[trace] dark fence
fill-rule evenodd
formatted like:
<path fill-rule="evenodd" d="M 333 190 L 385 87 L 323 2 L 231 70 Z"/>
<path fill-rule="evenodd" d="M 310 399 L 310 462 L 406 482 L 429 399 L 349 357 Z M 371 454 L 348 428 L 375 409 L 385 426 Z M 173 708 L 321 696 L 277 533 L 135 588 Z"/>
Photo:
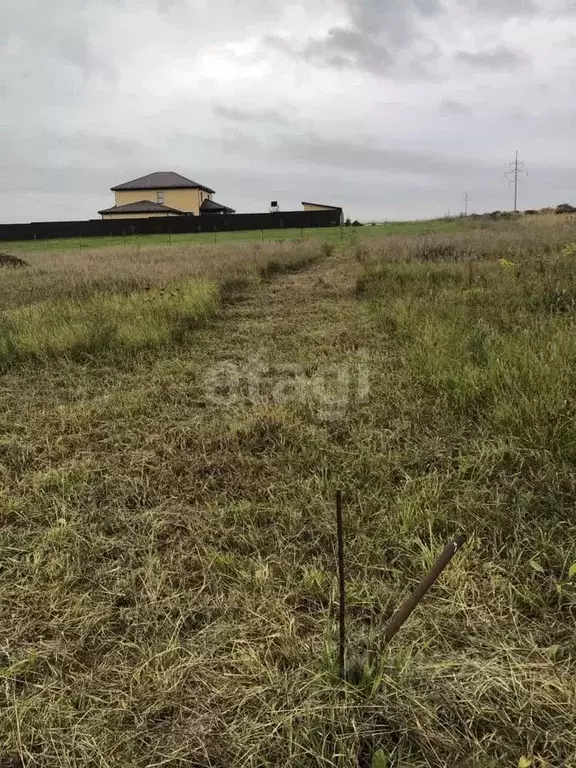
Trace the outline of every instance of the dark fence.
<path fill-rule="evenodd" d="M 339 226 L 341 222 L 341 211 L 335 210 L 267 213 L 219 215 L 187 216 L 134 219 L 121 219 L 30 223 L 26 224 L 0 224 L 0 241 L 32 240 L 36 239 L 75 238 L 161 234 L 176 234 L 209 232 L 322 227 Z"/>

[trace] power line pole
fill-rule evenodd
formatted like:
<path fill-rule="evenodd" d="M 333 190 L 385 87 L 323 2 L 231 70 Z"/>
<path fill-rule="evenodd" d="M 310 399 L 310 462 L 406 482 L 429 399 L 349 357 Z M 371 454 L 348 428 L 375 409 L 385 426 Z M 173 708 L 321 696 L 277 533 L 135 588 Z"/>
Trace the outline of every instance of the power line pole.
<path fill-rule="evenodd" d="M 509 163 L 510 170 L 506 172 L 505 177 L 509 179 L 509 184 L 514 186 L 514 212 L 518 213 L 518 185 L 524 183 L 520 177 L 523 174 L 527 175 L 527 172 L 524 168 L 524 163 L 519 160 L 519 154 L 517 150 L 515 156 L 515 161 Z"/>
<path fill-rule="evenodd" d="M 467 216 L 468 214 L 468 203 L 470 198 L 469 197 L 468 193 L 466 192 L 464 196 L 464 215 Z"/>

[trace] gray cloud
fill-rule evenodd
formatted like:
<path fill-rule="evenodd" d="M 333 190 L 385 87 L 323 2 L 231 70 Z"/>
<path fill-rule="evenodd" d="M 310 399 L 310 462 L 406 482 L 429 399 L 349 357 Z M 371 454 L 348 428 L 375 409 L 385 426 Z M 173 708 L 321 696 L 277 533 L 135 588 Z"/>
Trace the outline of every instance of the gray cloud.
<path fill-rule="evenodd" d="M 316 62 L 326 66 L 340 68 L 356 68 L 376 74 L 389 72 L 394 63 L 394 58 L 391 52 L 382 44 L 356 30 L 352 30 L 341 28 L 332 28 L 324 39 L 310 39 L 302 51 L 303 57 L 312 62 Z"/>
<path fill-rule="evenodd" d="M 110 186 L 155 170 L 176 170 L 216 189 L 219 199 L 239 210 L 263 210 L 276 198 L 284 208 L 297 207 L 304 198 L 343 204 L 348 214 L 359 219 L 438 215 L 458 206 L 466 189 L 478 210 L 506 208 L 510 195 L 502 175 L 518 144 L 531 173 L 522 192 L 525 208 L 574 200 L 575 160 L 572 164 L 574 86 L 570 76 L 576 64 L 576 3 L 572 0 L 344 0 L 315 0 L 313 4 L 298 0 L 219 0 L 218 14 L 197 0 L 67 0 L 3 0 L 0 9 L 0 91 L 3 101 L 0 153 L 0 220 L 5 221 L 95 217 L 97 210 L 111 203 Z"/>
<path fill-rule="evenodd" d="M 236 129 L 232 131 L 228 130 L 223 133 L 203 138 L 203 143 L 214 152 L 218 152 L 222 155 L 234 155 L 245 156 L 263 154 L 265 146 L 260 138 L 245 131 Z"/>
<path fill-rule="evenodd" d="M 491 15 L 501 17 L 507 17 L 530 16 L 537 14 L 540 8 L 539 3 L 534 0 L 471 0 L 464 0 L 462 7 L 469 9 L 471 5 L 474 12 L 481 15 Z"/>
<path fill-rule="evenodd" d="M 402 45 L 412 34 L 419 18 L 433 16 L 439 13 L 443 8 L 441 0 L 347 0 L 348 11 L 353 27 L 362 33 L 374 35 L 382 35 L 391 42 Z"/>
<path fill-rule="evenodd" d="M 529 17 L 536 15 L 540 8 L 536 0 L 457 0 L 456 5 L 440 0 L 344 0 L 349 22 L 346 26 L 332 26 L 325 35 L 296 40 L 277 35 L 268 35 L 266 39 L 270 45 L 295 57 L 300 57 L 313 64 L 338 69 L 356 69 L 380 76 L 426 77 L 433 75 L 439 63 L 440 49 L 436 42 L 429 37 L 423 23 L 432 19 L 450 15 L 451 7 L 474 13 L 479 18 L 506 18 Z M 495 69 L 518 67 L 527 60 L 523 54 L 501 45 L 495 48 L 475 53 L 462 52 L 457 58 L 463 63 L 473 66 Z"/>
<path fill-rule="evenodd" d="M 232 122 L 274 124 L 283 125 L 289 122 L 288 117 L 277 109 L 264 108 L 260 109 L 233 106 L 229 106 L 222 104 L 216 104 L 211 108 L 215 116 Z"/>
<path fill-rule="evenodd" d="M 438 106 L 438 111 L 441 115 L 450 117 L 459 116 L 469 116 L 472 112 L 470 107 L 462 102 L 454 99 L 444 98 Z"/>
<path fill-rule="evenodd" d="M 427 41 L 425 51 L 412 51 L 408 49 L 400 55 L 393 42 L 354 30 L 342 27 L 332 27 L 324 37 L 310 38 L 303 43 L 278 36 L 267 35 L 265 41 L 268 45 L 297 59 L 302 59 L 311 64 L 327 68 L 357 70 L 380 76 L 394 75 L 398 77 L 410 77 L 415 74 L 425 77 L 429 76 L 431 68 L 438 62 L 439 52 L 438 47 L 431 41 Z"/>
<path fill-rule="evenodd" d="M 420 20 L 440 14 L 442 7 L 440 0 L 347 0 L 345 4 L 349 21 L 347 26 L 332 26 L 324 36 L 309 37 L 306 41 L 291 40 L 283 36 L 269 35 L 266 40 L 272 46 L 317 65 L 339 69 L 356 69 L 376 75 L 386 75 L 394 71 L 399 74 L 399 61 L 403 59 L 404 69 L 407 73 L 419 72 L 422 76 L 428 67 L 437 60 L 438 50 L 434 42 L 425 37 L 419 27 Z M 417 42 L 424 43 L 424 49 L 415 47 Z"/>
<path fill-rule="evenodd" d="M 456 54 L 456 60 L 464 65 L 480 69 L 496 71 L 497 70 L 513 70 L 529 63 L 529 57 L 526 53 L 515 50 L 504 45 L 493 48 L 474 52 L 460 51 Z"/>
<path fill-rule="evenodd" d="M 8 1 L 3 5 L 0 18 L 0 49 L 8 50 L 12 57 L 20 59 L 24 68 L 24 76 L 30 60 L 41 58 L 44 68 L 51 70 L 55 63 L 59 68 L 64 64 L 77 68 L 84 78 L 97 74 L 109 77 L 114 73 L 106 57 L 98 55 L 96 41 L 106 24 L 107 15 L 121 5 L 110 0 L 104 1 L 101 6 L 99 16 L 95 11 L 94 6 L 86 5 L 79 9 L 75 0 L 58 0 L 51 5 L 51 13 L 47 12 L 46 6 L 38 0 L 34 0 L 25 7 L 20 3 Z"/>
<path fill-rule="evenodd" d="M 361 169 L 376 173 L 396 173 L 421 176 L 439 173 L 448 174 L 460 173 L 471 168 L 471 161 L 437 153 L 418 151 L 401 148 L 384 148 L 369 137 L 354 141 L 338 139 L 328 139 L 324 136 L 310 133 L 302 137 L 285 136 L 280 138 L 274 152 L 284 155 L 291 160 L 314 166 L 326 166 L 342 169 Z"/>

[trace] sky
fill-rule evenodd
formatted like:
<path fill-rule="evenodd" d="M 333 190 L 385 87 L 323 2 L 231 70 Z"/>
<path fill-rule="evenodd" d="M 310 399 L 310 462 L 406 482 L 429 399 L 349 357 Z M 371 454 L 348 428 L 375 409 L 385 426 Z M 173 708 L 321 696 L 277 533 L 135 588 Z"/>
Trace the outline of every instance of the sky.
<path fill-rule="evenodd" d="M 277 199 L 282 210 L 299 210 L 303 200 L 344 206 L 345 214 L 363 221 L 425 218 L 460 213 L 469 194 L 469 213 L 512 209 L 513 197 L 504 174 L 517 149 L 528 173 L 520 190 L 521 210 L 576 201 L 576 0 L 267 0 L 2 0 L 0 15 L 0 223 L 98 218 L 98 210 L 114 204 L 110 187 L 154 171 L 173 170 L 216 190 L 216 200 L 241 212 L 264 211 Z"/>

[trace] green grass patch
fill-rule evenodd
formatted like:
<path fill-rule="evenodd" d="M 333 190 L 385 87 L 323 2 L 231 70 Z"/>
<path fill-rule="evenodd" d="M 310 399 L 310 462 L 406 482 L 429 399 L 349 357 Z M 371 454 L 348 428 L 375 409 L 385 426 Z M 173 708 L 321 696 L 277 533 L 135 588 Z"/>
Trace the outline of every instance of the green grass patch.
<path fill-rule="evenodd" d="M 64 238 L 30 241 L 3 242 L 1 248 L 6 251 L 59 251 L 66 250 L 79 251 L 103 247 L 109 248 L 127 246 L 136 247 L 154 245 L 201 245 L 235 243 L 261 243 L 318 240 L 336 243 L 354 237 L 371 238 L 386 235 L 410 235 L 465 231 L 482 225 L 472 220 L 460 219 L 441 219 L 426 221 L 389 222 L 370 224 L 360 227 L 334 227 L 255 230 L 232 232 L 206 232 L 187 234 L 159 235 L 133 235 L 109 237 L 77 238 Z"/>
<path fill-rule="evenodd" d="M 83 301 L 63 300 L 41 302 L 3 313 L 0 317 L 0 366 L 24 357 L 42 357 L 58 355 L 96 355 L 119 349 L 128 350 L 144 347 L 152 347 L 180 340 L 185 332 L 202 324 L 217 311 L 219 304 L 218 289 L 215 284 L 198 281 L 186 281 L 172 284 L 167 288 L 121 294 L 98 293 Z"/>

